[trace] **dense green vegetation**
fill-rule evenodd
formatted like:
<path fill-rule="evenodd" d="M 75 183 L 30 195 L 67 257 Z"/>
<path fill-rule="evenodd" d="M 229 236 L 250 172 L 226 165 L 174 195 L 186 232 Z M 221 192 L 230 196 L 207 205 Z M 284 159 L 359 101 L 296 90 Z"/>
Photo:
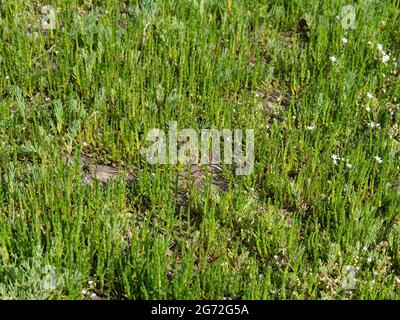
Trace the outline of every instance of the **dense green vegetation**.
<path fill-rule="evenodd" d="M 400 176 L 399 172 L 400 146 L 400 70 L 397 62 L 400 46 L 400 1 L 361 0 L 353 3 L 355 14 L 354 29 L 346 29 L 351 21 L 341 9 L 351 1 L 267 0 L 172 0 L 120 1 L 60 0 L 54 1 L 0 0 L 0 298 L 7 299 L 318 299 L 400 299 Z M 217 175 L 226 187 L 213 188 L 209 172 L 191 184 L 182 184 L 179 177 L 193 174 L 181 165 L 150 165 L 139 151 L 146 144 L 146 133 L 154 127 L 168 131 L 168 121 L 177 121 L 179 128 L 255 129 L 255 168 L 251 175 L 239 176 L 226 164 Z M 86 179 L 99 164 L 119 172 L 116 179 Z M 44 29 L 42 6 L 51 4 L 56 10 L 55 29 Z"/>

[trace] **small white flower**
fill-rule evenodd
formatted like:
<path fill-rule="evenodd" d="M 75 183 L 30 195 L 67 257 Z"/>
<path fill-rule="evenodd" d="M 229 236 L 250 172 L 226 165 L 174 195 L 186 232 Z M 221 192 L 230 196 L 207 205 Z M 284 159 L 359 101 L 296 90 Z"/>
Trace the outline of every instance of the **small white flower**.
<path fill-rule="evenodd" d="M 363 249 L 363 251 L 368 251 L 369 247 L 368 249 L 368 246 L 364 246 Z"/>
<path fill-rule="evenodd" d="M 365 109 L 367 112 L 370 112 L 371 110 L 370 106 L 366 106 Z"/>
<path fill-rule="evenodd" d="M 371 283 L 374 284 L 375 284 L 375 280 L 372 280 Z"/>
<path fill-rule="evenodd" d="M 339 159 L 340 161 L 340 157 L 335 154 L 333 154 L 331 155 L 331 159 L 332 159 L 334 164 L 337 165 L 338 161 Z"/>
<path fill-rule="evenodd" d="M 346 163 L 346 167 L 349 169 L 350 169 L 354 166 L 352 164 L 348 163 Z"/>
<path fill-rule="evenodd" d="M 378 44 L 377 47 L 380 52 L 384 51 L 383 50 L 383 45 L 382 44 Z"/>
<path fill-rule="evenodd" d="M 379 156 L 375 156 L 374 158 L 380 165 L 383 161 Z"/>
<path fill-rule="evenodd" d="M 348 39 L 345 37 L 344 37 L 340 40 L 344 43 L 348 43 Z"/>
<path fill-rule="evenodd" d="M 306 128 L 308 131 L 312 131 L 316 129 L 316 126 L 314 125 L 310 125 L 312 126 L 306 126 Z"/>
<path fill-rule="evenodd" d="M 332 62 L 336 62 L 337 58 L 335 56 L 331 56 L 330 58 L 329 56 L 330 61 Z"/>
<path fill-rule="evenodd" d="M 343 271 L 346 272 L 353 270 L 354 270 L 354 267 L 350 265 L 347 265 L 343 267 Z"/>
<path fill-rule="evenodd" d="M 5 80 L 8 80 L 9 78 L 8 74 L 6 77 L 5 75 Z"/>
<path fill-rule="evenodd" d="M 86 296 L 88 292 L 87 293 L 87 289 L 86 291 L 85 289 L 81 291 L 82 295 Z"/>
<path fill-rule="evenodd" d="M 383 63 L 387 63 L 389 61 L 390 57 L 389 55 L 385 54 L 384 56 L 383 54 L 382 61 Z"/>
<path fill-rule="evenodd" d="M 91 299 L 95 299 L 97 297 L 96 293 L 93 292 L 90 296 Z"/>
<path fill-rule="evenodd" d="M 372 262 L 372 258 L 370 257 L 368 257 L 367 260 L 368 263 L 371 263 Z"/>
<path fill-rule="evenodd" d="M 396 277 L 396 281 L 399 285 L 400 283 L 400 278 Z"/>
<path fill-rule="evenodd" d="M 374 98 L 373 94 L 370 92 L 367 93 L 367 98 L 372 99 Z"/>
<path fill-rule="evenodd" d="M 373 129 L 376 128 L 380 128 L 380 124 L 378 123 L 374 123 L 376 122 L 372 121 L 370 122 L 366 125 L 369 125 L 367 126 Z"/>
<path fill-rule="evenodd" d="M 342 19 L 340 17 L 340 16 L 337 15 L 336 18 L 338 20 Z"/>

